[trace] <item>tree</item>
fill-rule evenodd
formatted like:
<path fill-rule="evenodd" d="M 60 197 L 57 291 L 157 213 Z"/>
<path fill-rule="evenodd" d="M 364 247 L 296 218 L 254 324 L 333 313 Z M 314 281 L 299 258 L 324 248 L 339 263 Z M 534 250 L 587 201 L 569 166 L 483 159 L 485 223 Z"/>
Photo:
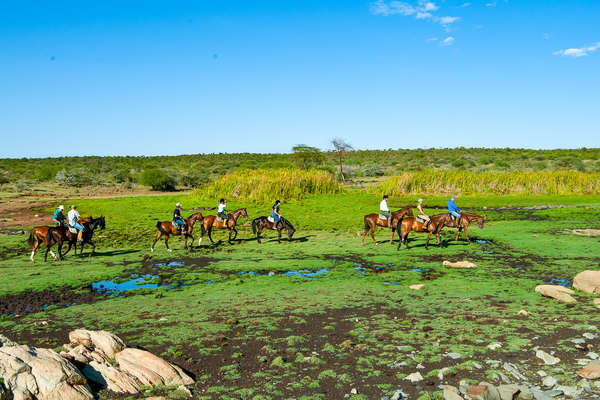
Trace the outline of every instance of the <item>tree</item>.
<path fill-rule="evenodd" d="M 337 153 L 339 164 L 340 173 L 343 183 L 345 183 L 345 178 L 343 172 L 343 158 L 344 154 L 348 151 L 353 150 L 352 146 L 340 138 L 333 138 L 331 141 L 334 151 Z"/>
<path fill-rule="evenodd" d="M 140 180 L 140 184 L 147 186 L 151 186 L 153 190 L 167 191 L 171 191 L 175 190 L 176 180 L 166 172 L 162 170 L 158 169 L 146 169 L 142 174 Z"/>
<path fill-rule="evenodd" d="M 299 144 L 292 148 L 293 156 L 296 161 L 301 167 L 306 169 L 312 165 L 320 165 L 324 160 L 324 156 L 318 148 L 309 146 L 303 144 Z"/>

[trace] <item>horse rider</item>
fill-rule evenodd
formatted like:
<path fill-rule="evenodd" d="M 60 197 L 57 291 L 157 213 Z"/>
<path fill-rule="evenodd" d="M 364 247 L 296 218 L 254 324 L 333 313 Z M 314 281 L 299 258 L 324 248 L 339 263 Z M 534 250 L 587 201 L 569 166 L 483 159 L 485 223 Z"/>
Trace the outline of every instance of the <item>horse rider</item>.
<path fill-rule="evenodd" d="M 223 198 L 221 198 L 218 205 L 217 210 L 217 215 L 225 222 L 227 221 L 226 206 L 227 201 Z"/>
<path fill-rule="evenodd" d="M 388 222 L 388 227 L 392 228 L 392 215 L 387 204 L 388 195 L 384 195 L 382 200 L 380 203 L 380 214 L 386 217 Z"/>
<path fill-rule="evenodd" d="M 448 211 L 454 218 L 455 216 L 457 226 L 459 226 L 461 217 L 461 211 L 459 207 L 455 204 L 456 196 L 453 195 L 449 201 L 448 202 Z"/>
<path fill-rule="evenodd" d="M 53 214 L 52 220 L 56 226 L 60 227 L 64 226 L 65 218 L 65 217 L 63 213 L 64 209 L 64 205 L 59 205 Z"/>
<path fill-rule="evenodd" d="M 83 241 L 83 237 L 82 236 L 85 229 L 84 226 L 83 226 L 79 223 L 80 215 L 77 210 L 75 205 L 71 205 L 70 210 L 67 215 L 68 221 L 69 226 L 76 229 L 78 232 L 77 239 L 79 242 Z"/>
<path fill-rule="evenodd" d="M 173 221 L 179 226 L 180 230 L 184 230 L 186 226 L 186 222 L 184 220 L 181 215 L 182 205 L 178 202 L 173 212 Z"/>
<path fill-rule="evenodd" d="M 271 217 L 274 219 L 275 223 L 277 223 L 280 221 L 281 215 L 279 211 L 280 211 L 280 207 L 281 201 L 277 199 L 272 209 Z"/>
<path fill-rule="evenodd" d="M 422 207 L 423 203 L 423 199 L 419 199 L 418 202 L 417 208 L 418 212 L 418 217 L 422 220 L 426 221 L 425 225 L 423 226 L 424 230 L 428 230 L 427 229 L 431 221 L 429 216 L 425 213 Z"/>

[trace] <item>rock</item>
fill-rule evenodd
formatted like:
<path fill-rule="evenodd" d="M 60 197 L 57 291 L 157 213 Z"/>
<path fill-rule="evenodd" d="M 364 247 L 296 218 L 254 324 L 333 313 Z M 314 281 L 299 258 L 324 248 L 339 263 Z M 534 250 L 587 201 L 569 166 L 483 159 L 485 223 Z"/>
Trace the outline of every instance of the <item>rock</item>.
<path fill-rule="evenodd" d="M 497 387 L 500 397 L 501 400 L 513 400 L 520 391 L 520 390 L 517 386 L 513 385 L 500 385 Z"/>
<path fill-rule="evenodd" d="M 482 369 L 483 367 L 480 363 L 476 361 L 472 361 L 472 365 L 477 369 Z"/>
<path fill-rule="evenodd" d="M 124 393 L 135 394 L 139 392 L 142 386 L 132 377 L 107 363 L 103 363 L 95 361 L 92 361 L 80 370 L 88 380 L 94 382 L 102 387 L 117 393 Z"/>
<path fill-rule="evenodd" d="M 419 290 L 426 285 L 422 284 L 416 284 L 414 285 L 409 286 L 409 288 L 415 290 Z"/>
<path fill-rule="evenodd" d="M 352 388 L 350 393 L 352 394 L 356 394 L 358 393 L 356 388 Z"/>
<path fill-rule="evenodd" d="M 583 377 L 581 378 L 589 379 L 591 380 L 600 378 L 600 362 L 599 360 L 595 360 L 593 361 L 592 361 L 578 372 L 578 376 Z M 1 352 L 1 347 L 0 350 Z"/>
<path fill-rule="evenodd" d="M 461 355 L 458 353 L 451 352 L 451 353 L 446 354 L 446 356 L 452 359 L 457 359 L 461 358 Z"/>
<path fill-rule="evenodd" d="M 491 350 L 495 350 L 503 346 L 500 343 L 496 342 L 495 342 L 488 345 L 487 344 L 487 348 Z"/>
<path fill-rule="evenodd" d="M 577 339 L 572 339 L 571 342 L 575 344 L 585 344 L 585 340 L 580 338 L 575 338 Z"/>
<path fill-rule="evenodd" d="M 497 388 L 493 385 L 486 382 L 481 382 L 480 381 L 479 386 L 483 386 L 488 388 L 487 393 L 485 397 L 483 398 L 486 400 L 501 400 L 500 394 Z"/>
<path fill-rule="evenodd" d="M 600 271 L 586 270 L 576 275 L 573 281 L 573 287 L 581 291 L 588 293 L 600 293 Z"/>
<path fill-rule="evenodd" d="M 38 348 L 16 344 L 0 334 L 0 374 L 7 397 L 13 400 L 28 400 L 32 399 L 49 400 L 90 400 L 94 398 L 85 378 L 73 364 L 51 349 Z"/>
<path fill-rule="evenodd" d="M 463 398 L 458 394 L 458 390 L 455 386 L 445 385 L 443 388 L 443 399 L 446 400 L 463 400 Z"/>
<path fill-rule="evenodd" d="M 543 392 L 539 390 L 535 389 L 531 389 L 531 392 L 535 400 L 552 400 L 552 398 L 547 395 Z"/>
<path fill-rule="evenodd" d="M 115 359 L 118 363 L 121 370 L 138 379 L 142 384 L 155 386 L 158 385 L 189 385 L 194 383 L 193 379 L 190 377 L 178 367 L 147 351 L 133 348 L 125 348 L 124 350 L 116 354 Z"/>
<path fill-rule="evenodd" d="M 569 294 L 574 294 L 574 291 L 559 285 L 539 285 L 535 287 L 535 291 L 541 293 L 543 296 L 555 298 L 561 302 L 568 303 L 572 303 L 577 301 Z"/>
<path fill-rule="evenodd" d="M 599 357 L 597 353 L 593 352 L 589 352 L 586 356 L 591 359 L 594 360 L 598 359 L 598 357 Z"/>
<path fill-rule="evenodd" d="M 542 350 L 537 350 L 536 355 L 536 357 L 542 360 L 547 365 L 554 365 L 560 362 L 560 359 L 551 355 L 547 353 Z"/>
<path fill-rule="evenodd" d="M 472 385 L 467 389 L 466 394 L 470 399 L 475 400 L 489 400 L 491 399 L 489 395 L 489 387 L 485 385 Z"/>
<path fill-rule="evenodd" d="M 404 379 L 414 383 L 422 381 L 423 379 L 422 375 L 418 372 L 415 372 L 405 377 Z"/>
<path fill-rule="evenodd" d="M 582 393 L 582 389 L 576 388 L 578 387 L 568 386 L 557 386 L 556 389 L 562 391 L 566 397 L 578 399 L 581 393 Z"/>
<path fill-rule="evenodd" d="M 166 400 L 166 398 L 162 396 L 158 396 L 160 397 L 148 397 L 143 400 Z"/>
<path fill-rule="evenodd" d="M 400 390 L 396 390 L 390 399 L 391 400 L 398 400 L 403 399 L 409 397 Z"/>
<path fill-rule="evenodd" d="M 522 309 L 523 310 L 521 310 L 517 313 L 518 315 L 527 316 L 528 314 L 528 312 L 527 311 Z"/>
<path fill-rule="evenodd" d="M 89 350 L 96 351 L 101 353 L 110 359 L 114 359 L 116 354 L 126 348 L 124 343 L 118 336 L 106 331 L 93 331 L 80 329 L 69 332 L 69 339 L 72 344 L 80 344 Z"/>
<path fill-rule="evenodd" d="M 444 374 L 451 369 L 448 367 L 442 367 L 438 372 L 437 376 L 440 381 L 444 379 Z"/>
<path fill-rule="evenodd" d="M 534 398 L 532 391 L 527 387 L 523 385 L 519 385 L 521 386 L 518 386 L 519 392 L 516 398 L 516 400 L 533 400 Z"/>
<path fill-rule="evenodd" d="M 514 364 L 504 362 L 503 367 L 506 371 L 510 373 L 518 380 L 527 381 L 526 377 L 521 374 L 518 369 Z"/>
<path fill-rule="evenodd" d="M 552 376 L 546 376 L 543 380 L 542 382 L 543 386 L 547 387 L 548 388 L 552 388 L 558 383 L 557 379 Z"/>
<path fill-rule="evenodd" d="M 582 336 L 587 339 L 592 340 L 597 338 L 598 336 L 598 335 L 591 333 L 587 332 L 582 335 Z"/>
<path fill-rule="evenodd" d="M 542 378 L 547 376 L 547 373 L 545 371 L 541 370 L 540 369 L 537 373 L 541 378 L 542 376 Z"/>
<path fill-rule="evenodd" d="M 469 261 L 459 261 L 457 262 L 443 261 L 443 265 L 446 266 L 454 268 L 473 268 L 477 265 Z"/>
<path fill-rule="evenodd" d="M 571 232 L 576 235 L 583 236 L 596 236 L 600 235 L 600 229 L 572 229 Z"/>
<path fill-rule="evenodd" d="M 550 390 L 543 392 L 544 395 L 550 397 L 556 397 L 561 396 L 565 393 L 561 390 Z"/>

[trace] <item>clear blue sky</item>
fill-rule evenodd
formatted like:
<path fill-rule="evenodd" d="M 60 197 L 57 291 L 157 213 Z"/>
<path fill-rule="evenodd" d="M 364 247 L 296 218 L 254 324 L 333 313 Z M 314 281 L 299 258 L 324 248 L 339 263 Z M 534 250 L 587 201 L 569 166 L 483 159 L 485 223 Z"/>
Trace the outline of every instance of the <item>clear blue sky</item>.
<path fill-rule="evenodd" d="M 286 152 L 299 143 L 328 148 L 331 137 L 342 137 L 357 148 L 490 147 L 567 148 L 600 147 L 600 0 L 387 1 L 304 0 L 300 1 L 39 1 L 3 0 L 0 4 L 0 157 L 28 157 L 74 155 L 141 155 L 226 152 Z"/>

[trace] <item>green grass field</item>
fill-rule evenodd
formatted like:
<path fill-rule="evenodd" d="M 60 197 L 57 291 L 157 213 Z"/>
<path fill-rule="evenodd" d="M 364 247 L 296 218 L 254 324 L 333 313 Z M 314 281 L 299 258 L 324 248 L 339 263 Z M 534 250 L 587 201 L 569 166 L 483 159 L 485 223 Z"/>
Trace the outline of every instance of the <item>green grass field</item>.
<path fill-rule="evenodd" d="M 472 244 L 454 242 L 454 230 L 444 230 L 442 247 L 424 248 L 425 234 L 411 234 L 410 250 L 389 245 L 390 232 L 381 228 L 376 233 L 379 245 L 361 245 L 362 215 L 376 211 L 380 196 L 363 191 L 351 190 L 335 195 L 311 195 L 297 201 L 283 202 L 282 212 L 298 229 L 292 241 L 277 244 L 273 230 L 261 246 L 254 240 L 249 226 L 243 219 L 238 242 L 228 246 L 224 230 L 213 235 L 222 241 L 214 247 L 205 240 L 193 249 L 185 252 L 181 238 L 170 239 L 174 252 L 168 254 L 160 241 L 154 253 L 149 252 L 157 220 L 169 220 L 174 203 L 180 201 L 186 209 L 217 206 L 192 195 L 147 196 L 82 200 L 77 202 L 81 215 L 107 216 L 107 229 L 97 233 L 98 252 L 93 258 L 68 256 L 64 262 L 43 262 L 42 254 L 31 264 L 25 236 L 0 234 L 0 303 L 30 304 L 30 312 L 17 311 L 18 316 L 0 316 L 0 331 L 14 340 L 38 346 L 56 348 L 67 341 L 68 331 L 80 327 L 109 330 L 122 337 L 126 342 L 145 347 L 184 367 L 196 376 L 194 396 L 201 399 L 338 399 L 356 389 L 351 399 L 382 399 L 399 389 L 417 399 L 440 398 L 438 385 L 466 379 L 493 381 L 503 362 L 516 363 L 532 382 L 540 379 L 536 371 L 545 370 L 566 385 L 578 385 L 576 359 L 583 355 L 569 340 L 600 326 L 600 312 L 592 303 L 593 296 L 576 293 L 577 303 L 566 305 L 533 292 L 536 285 L 546 282 L 570 282 L 577 273 L 600 265 L 600 238 L 575 236 L 567 229 L 600 227 L 600 196 L 501 196 L 487 195 L 458 197 L 460 207 L 485 216 L 484 230 L 471 226 Z M 102 296 L 91 293 L 90 284 L 103 280 L 130 280 L 132 274 L 151 274 L 164 286 Z M 271 204 L 229 200 L 228 209 L 247 207 L 251 219 L 269 212 Z M 539 365 L 532 349 L 536 346 L 560 353 L 560 366 Z M 431 215 L 444 212 L 447 197 L 426 196 L 426 209 Z M 464 270 L 442 267 L 443 261 L 472 260 L 478 267 Z M 391 209 L 416 203 L 417 196 L 390 198 Z M 426 379 L 414 384 L 402 378 L 418 370 Z M 531 209 L 527 206 L 561 206 L 566 208 Z M 502 346 L 492 351 L 486 345 L 498 341 Z M 408 286 L 420 283 L 425 286 L 416 292 Z M 588 351 L 598 351 L 597 342 L 590 342 Z M 177 398 L 178 392 L 166 390 L 167 397 Z M 117 398 L 104 391 L 100 398 Z M 38 211 L 50 213 L 53 204 Z M 443 380 L 436 376 L 445 367 Z M 45 311 L 38 308 L 47 299 Z M 528 316 L 517 314 L 526 309 Z"/>

